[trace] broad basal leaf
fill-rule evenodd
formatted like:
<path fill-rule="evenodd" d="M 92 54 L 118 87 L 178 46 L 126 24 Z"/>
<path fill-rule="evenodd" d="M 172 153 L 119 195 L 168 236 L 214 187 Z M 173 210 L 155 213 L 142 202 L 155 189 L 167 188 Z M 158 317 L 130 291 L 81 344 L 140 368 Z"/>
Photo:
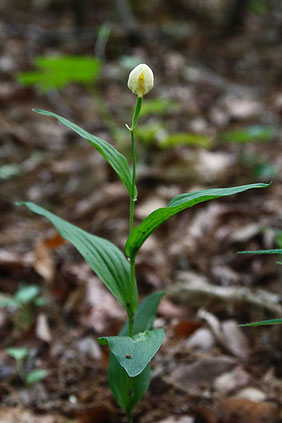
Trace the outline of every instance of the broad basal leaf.
<path fill-rule="evenodd" d="M 119 152 L 109 143 L 91 134 L 77 125 L 63 117 L 51 112 L 42 110 L 34 109 L 35 112 L 48 116 L 56 118 L 62 124 L 72 130 L 92 144 L 107 161 L 115 171 L 118 175 L 124 184 L 128 191 L 130 197 L 134 199 L 137 195 L 137 190 L 135 186 L 134 196 L 132 196 L 132 177 L 130 169 L 127 161 L 125 157 Z"/>
<path fill-rule="evenodd" d="M 136 377 L 143 371 L 160 347 L 164 338 L 164 333 L 163 329 L 157 329 L 155 330 L 143 332 L 133 336 L 133 338 L 125 336 L 102 337 L 97 340 L 103 345 L 108 345 L 111 351 L 115 356 L 120 364 L 126 371 L 130 377 Z"/>
<path fill-rule="evenodd" d="M 121 366 L 113 353 L 110 353 L 110 359 L 108 373 L 109 380 L 109 384 L 114 397 L 121 408 L 128 413 L 132 411 L 147 391 L 150 384 L 151 376 L 151 368 L 147 365 L 143 371 L 136 377 L 130 378 L 124 368 Z"/>
<path fill-rule="evenodd" d="M 86 261 L 111 292 L 126 309 L 129 302 L 132 309 L 135 310 L 138 302 L 136 282 L 132 287 L 130 281 L 130 265 L 121 251 L 111 242 L 100 237 L 95 236 L 60 218 L 45 209 L 30 202 L 19 203 L 26 206 L 32 211 L 47 218 L 55 227 L 63 238 L 72 243 L 75 248 L 79 251 Z"/>
<path fill-rule="evenodd" d="M 110 356 L 108 372 L 109 384 L 113 394 L 117 402 L 127 413 L 131 412 L 144 395 L 150 385 L 151 375 L 150 367 L 147 365 L 143 371 L 137 376 L 133 378 L 130 378 L 124 369 L 119 363 L 114 354 L 112 352 Z M 133 335 L 152 329 L 153 324 L 160 301 L 164 294 L 164 292 L 156 292 L 146 298 L 138 307 L 134 318 Z M 128 336 L 128 323 L 126 323 L 118 335 Z"/>
<path fill-rule="evenodd" d="M 258 184 L 253 184 L 229 188 L 210 189 L 191 193 L 182 194 L 177 196 L 171 200 L 167 207 L 161 208 L 156 210 L 146 217 L 145 220 L 132 231 L 127 241 L 125 249 L 126 255 L 132 259 L 135 258 L 138 251 L 150 234 L 164 222 L 172 216 L 187 208 L 189 208 L 199 203 L 225 196 L 236 194 L 250 189 L 267 187 L 270 184 L 256 183 Z"/>

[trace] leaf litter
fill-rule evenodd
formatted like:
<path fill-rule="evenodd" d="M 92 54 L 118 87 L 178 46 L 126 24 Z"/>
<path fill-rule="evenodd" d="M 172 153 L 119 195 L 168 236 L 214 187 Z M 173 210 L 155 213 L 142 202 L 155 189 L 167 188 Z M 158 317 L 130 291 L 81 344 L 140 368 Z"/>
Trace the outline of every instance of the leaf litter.
<path fill-rule="evenodd" d="M 281 316 L 280 273 L 273 257 L 236 256 L 238 250 L 275 248 L 275 238 L 266 235 L 266 228 L 281 229 L 281 161 L 280 152 L 281 101 L 278 63 L 281 56 L 274 41 L 281 19 L 275 12 L 277 5 L 263 18 L 251 14 L 242 31 L 223 43 L 219 59 L 218 48 L 195 21 L 190 20 L 191 34 L 182 39 L 170 30 L 170 41 L 162 43 L 162 55 L 155 54 L 160 47 L 145 40 L 135 49 L 129 48 L 129 52 L 151 60 L 159 81 L 158 89 L 170 101 L 177 101 L 179 107 L 156 117 L 169 134 L 194 133 L 213 140 L 209 150 L 198 147 L 176 145 L 166 150 L 159 149 L 157 139 L 146 147 L 140 144 L 139 197 L 136 219 L 138 224 L 150 210 L 166 203 L 180 192 L 259 181 L 268 182 L 257 163 L 271 164 L 279 170 L 268 192 L 256 193 L 198 206 L 165 223 L 141 249 L 137 265 L 137 273 L 142 297 L 157 289 L 167 289 L 167 295 L 161 304 L 157 324 L 165 326 L 167 336 L 163 347 L 153 362 L 153 381 L 149 394 L 137 409 L 136 422 L 203 423 L 278 423 L 281 419 L 281 328 L 238 328 L 239 323 Z M 12 28 L 5 24 L 1 33 L 2 46 L 0 68 L 3 78 L 0 94 L 1 111 L 0 154 L 1 193 L 0 202 L 0 295 L 13 297 L 21 283 L 38 285 L 48 301 L 33 311 L 33 322 L 29 328 L 23 328 L 11 308 L 0 308 L 0 374 L 1 422 L 60 423 L 122 422 L 123 418 L 111 397 L 106 381 L 107 353 L 97 343 L 96 338 L 101 334 L 116 335 L 126 318 L 121 308 L 88 269 L 74 250 L 50 233 L 50 226 L 43 220 L 13 207 L 13 201 L 28 200 L 47 205 L 63 217 L 100 236 L 106 236 L 123 248 L 128 232 L 126 192 L 94 150 L 54 122 L 40 119 L 31 112 L 32 107 L 51 109 L 83 124 L 86 129 L 102 138 L 113 138 L 88 92 L 80 86 L 72 86 L 46 97 L 40 96 L 33 90 L 18 86 L 13 82 L 19 69 L 32 66 L 31 58 L 49 50 L 53 23 L 46 3 L 27 10 L 19 6 L 17 15 L 22 27 Z M 103 77 L 97 86 L 102 86 L 106 101 L 120 124 L 127 120 L 129 99 L 121 82 L 125 73 L 114 60 L 107 60 Z M 49 376 L 27 392 L 20 382 L 14 366 L 5 353 L 7 346 L 25 346 L 31 351 L 31 364 L 50 370 Z M 244 145 L 220 142 L 222 133 L 242 130 L 258 124 L 274 126 L 276 133 L 270 143 L 249 142 Z M 87 53 L 94 46 L 85 37 L 78 48 L 76 43 L 53 47 L 58 52 Z M 126 37 L 116 30 L 109 46 L 111 58 L 116 58 L 119 50 L 128 48 Z M 139 21 L 146 15 L 149 37 L 154 26 L 154 37 L 160 30 L 152 20 L 148 6 L 143 6 Z M 106 18 L 112 13 L 110 5 L 100 8 L 89 24 L 100 24 L 98 16 Z M 71 24 L 64 4 L 56 20 L 66 29 Z M 173 15 L 164 7 L 160 12 L 160 19 L 173 20 Z M 3 10 L 5 21 L 12 10 L 7 1 Z M 38 24 L 37 30 L 30 26 L 30 14 Z M 179 3 L 180 12 L 187 14 L 186 6 Z M 247 165 L 243 155 L 254 158 Z M 269 41 L 262 43 L 261 34 Z M 150 120 L 145 115 L 142 123 Z M 210 1 L 207 9 L 214 7 Z"/>

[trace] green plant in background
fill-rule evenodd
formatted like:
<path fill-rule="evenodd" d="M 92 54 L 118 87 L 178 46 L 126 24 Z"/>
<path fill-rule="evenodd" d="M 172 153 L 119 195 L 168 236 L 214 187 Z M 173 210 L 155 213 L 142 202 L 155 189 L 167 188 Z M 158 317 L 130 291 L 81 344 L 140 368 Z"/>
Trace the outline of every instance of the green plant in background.
<path fill-rule="evenodd" d="M 261 125 L 251 125 L 243 128 L 227 131 L 221 134 L 221 140 L 224 142 L 236 144 L 240 145 L 239 156 L 239 164 L 250 169 L 252 176 L 264 179 L 271 179 L 276 177 L 278 172 L 275 166 L 261 158 L 258 154 L 246 152 L 245 145 L 250 143 L 267 142 L 271 141 L 275 135 L 276 131 L 272 127 Z"/>
<path fill-rule="evenodd" d="M 78 83 L 90 87 L 93 83 L 99 77 L 101 69 L 101 61 L 93 57 L 81 56 L 43 56 L 35 59 L 35 65 L 39 70 L 21 73 L 17 76 L 17 81 L 24 86 L 36 86 L 40 93 L 46 93 L 53 90 L 57 90 L 65 87 L 71 83 Z"/>
<path fill-rule="evenodd" d="M 25 371 L 25 363 L 29 356 L 29 352 L 27 348 L 21 347 L 10 347 L 6 349 L 6 354 L 15 359 L 16 361 L 17 371 L 19 376 L 25 385 L 28 388 L 38 382 L 45 378 L 49 374 L 48 370 L 44 369 L 34 369 L 29 372 Z"/>
<path fill-rule="evenodd" d="M 0 308 L 5 308 L 11 311 L 13 315 L 13 320 L 16 327 L 20 326 L 23 330 L 27 330 L 33 322 L 33 310 L 37 307 L 45 305 L 46 301 L 44 297 L 40 295 L 40 288 L 36 285 L 27 285 L 19 288 L 13 296 L 8 295 L 0 294 Z"/>
<path fill-rule="evenodd" d="M 224 142 L 229 142 L 233 143 L 234 142 L 240 144 L 245 144 L 251 142 L 267 142 L 271 140 L 276 132 L 271 128 L 266 126 L 258 125 L 253 125 L 247 127 L 228 131 L 224 132 L 221 137 Z"/>
<path fill-rule="evenodd" d="M 282 248 L 276 249 L 261 250 L 241 251 L 237 253 L 239 254 L 252 254 L 256 255 L 275 254 L 282 255 Z M 257 321 L 245 324 L 239 325 L 242 326 L 261 326 L 278 324 L 282 324 L 282 318 L 276 318 L 278 319 L 274 319 L 259 321 Z M 282 262 L 278 261 L 277 264 L 282 265 Z M 280 240 L 280 238 L 278 238 L 278 243 Z M 281 232 L 280 230 L 279 233 Z"/>
<path fill-rule="evenodd" d="M 199 203 L 226 196 L 246 191 L 253 188 L 263 188 L 269 185 L 260 183 L 228 188 L 216 189 L 211 189 L 178 195 L 170 201 L 167 206 L 156 210 L 149 215 L 138 225 L 134 226 L 134 210 L 137 199 L 135 137 L 138 120 L 142 108 L 143 96 L 152 89 L 154 82 L 153 73 L 147 65 L 141 64 L 131 71 L 128 81 L 128 88 L 137 95 L 137 99 L 131 126 L 126 125 L 130 133 L 132 158 L 132 171 L 127 159 L 110 144 L 86 131 L 68 120 L 54 113 L 40 110 L 34 110 L 44 115 L 56 118 L 59 122 L 72 130 L 92 144 L 115 171 L 123 183 L 128 192 L 129 198 L 129 235 L 125 248 L 126 257 L 121 250 L 108 240 L 91 234 L 70 223 L 41 207 L 31 202 L 17 203 L 26 206 L 32 211 L 47 218 L 64 238 L 72 243 L 101 280 L 126 310 L 128 319 L 118 336 L 102 337 L 98 341 L 103 345 L 108 345 L 111 352 L 108 373 L 110 386 L 115 399 L 127 414 L 129 423 L 133 421 L 133 410 L 148 389 L 151 377 L 149 363 L 160 347 L 164 338 L 164 329 L 153 329 L 153 325 L 159 303 L 164 293 L 160 291 L 149 296 L 140 305 L 138 299 L 138 288 L 135 275 L 135 262 L 138 251 L 151 233 L 172 216 Z"/>
<path fill-rule="evenodd" d="M 114 119 L 110 112 L 105 108 L 101 99 L 99 91 L 95 85 L 101 73 L 103 61 L 97 57 L 85 56 L 43 56 L 35 59 L 35 66 L 39 69 L 34 71 L 20 73 L 17 77 L 17 81 L 22 85 L 29 87 L 34 87 L 42 94 L 46 94 L 63 89 L 69 85 L 75 83 L 82 85 L 91 93 L 95 102 L 98 111 L 107 125 L 111 133 L 115 134 L 116 128 L 116 124 Z M 103 43 L 107 41 L 110 29 L 104 26 L 99 31 L 100 36 L 97 41 L 96 48 L 97 52 L 102 56 L 105 46 Z"/>

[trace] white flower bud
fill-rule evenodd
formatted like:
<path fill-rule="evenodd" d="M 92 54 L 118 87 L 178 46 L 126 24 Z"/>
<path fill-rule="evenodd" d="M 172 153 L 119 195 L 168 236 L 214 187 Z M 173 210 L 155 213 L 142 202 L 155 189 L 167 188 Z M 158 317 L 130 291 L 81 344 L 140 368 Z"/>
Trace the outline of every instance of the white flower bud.
<path fill-rule="evenodd" d="M 130 72 L 128 80 L 128 88 L 131 90 L 133 94 L 138 95 L 138 97 L 142 97 L 146 94 L 153 88 L 154 84 L 154 77 L 153 73 L 151 69 L 148 65 L 144 64 L 140 64 L 137 66 Z"/>

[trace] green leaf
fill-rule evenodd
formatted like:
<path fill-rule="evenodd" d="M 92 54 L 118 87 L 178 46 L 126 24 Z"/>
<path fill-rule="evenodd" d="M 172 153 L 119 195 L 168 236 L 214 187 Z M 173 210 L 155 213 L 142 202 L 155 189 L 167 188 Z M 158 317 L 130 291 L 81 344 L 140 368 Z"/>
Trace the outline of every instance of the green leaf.
<path fill-rule="evenodd" d="M 195 133 L 188 133 L 182 132 L 184 133 L 175 133 L 163 138 L 159 143 L 160 148 L 168 148 L 180 145 L 194 146 L 198 147 L 209 148 L 211 147 L 213 142 L 211 137 L 208 136 Z"/>
<path fill-rule="evenodd" d="M 116 358 L 111 352 L 108 372 L 109 384 L 114 397 L 121 408 L 128 413 L 132 411 L 147 391 L 150 384 L 151 376 L 151 370 L 149 366 L 146 366 L 144 370 L 136 377 L 130 378 L 125 370 L 121 366 Z"/>
<path fill-rule="evenodd" d="M 30 372 L 29 372 L 25 378 L 25 382 L 29 385 L 32 385 L 40 381 L 45 378 L 48 374 L 49 373 L 48 370 L 44 369 L 35 369 Z"/>
<path fill-rule="evenodd" d="M 238 129 L 226 132 L 222 134 L 222 139 L 226 142 L 234 142 L 238 143 L 245 144 L 249 142 L 258 141 L 265 142 L 270 140 L 274 136 L 274 132 L 272 128 L 264 126 L 257 125 L 255 126 L 250 126 L 246 128 Z"/>
<path fill-rule="evenodd" d="M 256 255 L 271 254 L 282 254 L 282 249 L 271 249 L 267 250 L 259 250 L 241 251 L 237 252 L 237 254 L 252 254 Z"/>
<path fill-rule="evenodd" d="M 135 310 L 138 302 L 138 298 L 136 282 L 131 287 L 130 276 L 130 265 L 120 250 L 111 242 L 102 238 L 95 236 L 60 218 L 45 209 L 30 202 L 24 202 L 17 205 L 24 205 L 34 212 L 47 218 L 55 227 L 62 237 L 70 242 L 79 251 L 86 261 L 111 292 L 126 309 L 130 303 L 133 312 Z"/>
<path fill-rule="evenodd" d="M 225 196 L 236 194 L 251 189 L 268 187 L 270 184 L 256 183 L 258 184 L 253 184 L 235 187 L 204 190 L 192 193 L 187 193 L 176 196 L 175 198 L 171 200 L 167 207 L 161 208 L 156 210 L 146 217 L 143 222 L 133 229 L 127 241 L 125 249 L 126 255 L 132 259 L 135 258 L 138 251 L 150 234 L 169 218 L 187 208 L 189 208 L 199 203 Z"/>
<path fill-rule="evenodd" d="M 0 308 L 6 308 L 10 307 L 17 308 L 19 307 L 19 304 L 9 295 L 4 294 L 0 293 Z"/>
<path fill-rule="evenodd" d="M 20 361 L 26 358 L 28 354 L 28 352 L 27 348 L 21 347 L 10 347 L 5 350 L 7 354 L 13 358 L 17 361 Z"/>
<path fill-rule="evenodd" d="M 277 318 L 279 319 L 273 319 L 261 321 L 252 322 L 250 323 L 238 325 L 241 327 L 248 326 L 262 326 L 269 325 L 282 324 L 282 318 Z"/>
<path fill-rule="evenodd" d="M 130 377 L 136 377 L 144 370 L 148 363 L 149 363 L 160 347 L 164 338 L 164 333 L 163 329 L 157 329 L 155 330 L 143 332 L 133 336 L 133 338 L 125 336 L 102 337 L 97 340 L 103 345 L 109 345 L 110 350 L 115 356 L 120 364 L 126 371 Z"/>
<path fill-rule="evenodd" d="M 277 245 L 277 247 L 282 249 L 282 230 L 276 229 L 275 232 L 275 241 Z"/>
<path fill-rule="evenodd" d="M 137 190 L 135 186 L 135 190 L 134 197 L 132 197 L 132 177 L 130 169 L 127 161 L 125 157 L 119 152 L 109 143 L 91 134 L 77 125 L 63 117 L 51 112 L 37 109 L 34 109 L 35 112 L 48 116 L 56 118 L 59 122 L 68 128 L 72 130 L 92 144 L 106 160 L 115 171 L 116 172 L 127 189 L 130 197 L 133 199 L 137 197 Z"/>
<path fill-rule="evenodd" d="M 30 285 L 28 286 L 22 287 L 16 292 L 15 297 L 14 297 L 16 301 L 20 303 L 27 304 L 33 301 L 38 296 L 40 292 L 40 288 L 36 285 Z"/>
<path fill-rule="evenodd" d="M 17 77 L 17 81 L 24 86 L 31 86 L 35 85 L 39 90 L 40 92 L 45 93 L 54 90 L 63 88 L 72 83 L 78 83 L 84 85 L 88 85 L 93 84 L 94 80 L 99 76 L 101 68 L 101 62 L 98 58 L 83 56 L 44 56 L 39 58 L 34 62 L 38 69 L 35 71 L 21 73 Z"/>
<path fill-rule="evenodd" d="M 139 333 L 144 332 L 153 328 L 153 324 L 155 319 L 158 307 L 161 300 L 164 295 L 163 290 L 158 292 L 154 293 L 144 299 L 142 303 L 138 307 L 134 318 L 133 331 L 134 335 Z M 120 336 L 124 336 L 128 335 L 128 323 L 126 323 L 122 329 L 119 334 Z"/>
<path fill-rule="evenodd" d="M 162 115 L 166 113 L 177 112 L 180 108 L 180 104 L 174 101 L 164 98 L 156 98 L 158 99 L 146 100 L 143 105 L 140 113 L 140 117 L 151 115 L 153 114 L 158 115 Z"/>
<path fill-rule="evenodd" d="M 19 176 L 23 174 L 24 172 L 24 170 L 22 166 L 16 163 L 12 164 L 5 164 L 1 166 L 0 167 L 0 179 L 8 179 L 10 178 Z"/>
<path fill-rule="evenodd" d="M 130 378 L 124 369 L 119 363 L 113 354 L 111 352 L 108 371 L 109 384 L 113 394 L 117 402 L 127 413 L 132 411 L 144 395 L 150 385 L 151 375 L 150 367 L 146 366 L 144 370 L 139 375 L 134 378 Z M 153 324 L 160 301 L 164 294 L 164 292 L 156 292 L 147 297 L 138 307 L 134 318 L 133 333 L 134 335 L 147 330 L 152 330 Z M 118 335 L 123 336 L 128 336 L 128 323 L 126 323 Z"/>

